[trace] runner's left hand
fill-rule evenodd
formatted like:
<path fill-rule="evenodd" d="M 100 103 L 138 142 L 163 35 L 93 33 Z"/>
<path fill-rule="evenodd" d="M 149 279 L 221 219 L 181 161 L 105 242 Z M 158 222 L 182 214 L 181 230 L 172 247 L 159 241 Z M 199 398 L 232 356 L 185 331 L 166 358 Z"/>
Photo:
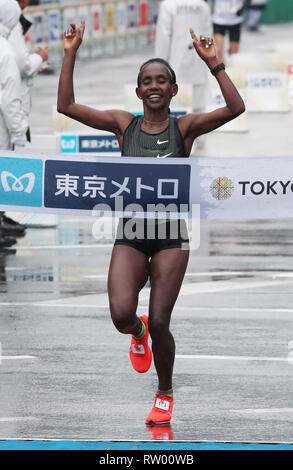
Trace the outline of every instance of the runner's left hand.
<path fill-rule="evenodd" d="M 202 36 L 200 36 L 200 41 L 195 34 L 194 31 L 191 27 L 190 29 L 190 33 L 192 38 L 193 44 L 194 47 L 198 54 L 206 63 L 210 68 L 213 68 L 218 62 L 216 51 L 214 44 L 213 39 L 208 37 Z"/>

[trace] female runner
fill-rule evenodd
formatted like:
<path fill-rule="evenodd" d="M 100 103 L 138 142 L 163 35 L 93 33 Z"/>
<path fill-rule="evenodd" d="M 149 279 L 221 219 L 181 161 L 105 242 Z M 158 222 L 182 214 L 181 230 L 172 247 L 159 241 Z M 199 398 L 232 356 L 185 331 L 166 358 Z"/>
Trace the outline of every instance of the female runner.
<path fill-rule="evenodd" d="M 189 252 L 181 248 L 185 238 L 180 235 L 175 240 L 171 237 L 172 223 L 166 222 L 167 237 L 162 240 L 156 235 L 156 239 L 148 240 L 146 232 L 143 240 L 135 238 L 130 240 L 125 234 L 115 242 L 111 259 L 108 278 L 108 291 L 112 321 L 120 333 L 131 334 L 130 359 L 135 370 L 142 373 L 149 369 L 153 356 L 158 378 L 158 388 L 155 398 L 154 405 L 146 419 L 147 424 L 165 424 L 171 421 L 173 402 L 172 376 L 175 351 L 175 343 L 169 328 L 171 314 L 181 286 L 188 262 Z M 191 28 L 190 32 L 196 52 L 205 62 L 218 81 L 227 105 L 210 113 L 196 114 L 188 114 L 177 119 L 169 115 L 169 107 L 172 97 L 177 94 L 178 88 L 175 75 L 168 63 L 160 59 L 152 59 L 141 66 L 138 76 L 137 96 L 143 101 L 144 115 L 135 117 L 131 113 L 120 110 L 100 111 L 74 102 L 73 74 L 77 50 L 82 42 L 85 24 L 83 19 L 79 29 L 74 23 L 64 34 L 64 47 L 65 53 L 59 81 L 58 98 L 58 111 L 91 127 L 114 133 L 118 139 L 122 156 L 147 157 L 188 157 L 195 139 L 202 134 L 209 132 L 228 122 L 244 112 L 245 106 L 239 94 L 224 69 L 224 64 L 219 64 L 212 38 L 201 37 L 199 41 Z M 147 281 L 150 277 L 151 287 L 149 305 L 149 316 L 138 317 L 136 313 L 139 293 Z M 148 345 L 148 333 L 152 341 L 152 352 Z M 119 224 L 126 225 L 124 219 Z"/>

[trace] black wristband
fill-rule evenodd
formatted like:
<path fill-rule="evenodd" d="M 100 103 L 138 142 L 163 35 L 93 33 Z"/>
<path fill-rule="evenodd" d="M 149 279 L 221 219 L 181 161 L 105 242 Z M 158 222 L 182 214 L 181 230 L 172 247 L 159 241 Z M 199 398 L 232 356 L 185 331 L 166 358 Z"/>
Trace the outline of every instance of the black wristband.
<path fill-rule="evenodd" d="M 225 70 L 225 67 L 224 63 L 221 63 L 217 65 L 217 66 L 210 70 L 210 72 L 213 73 L 211 74 L 215 76 L 220 70 Z"/>

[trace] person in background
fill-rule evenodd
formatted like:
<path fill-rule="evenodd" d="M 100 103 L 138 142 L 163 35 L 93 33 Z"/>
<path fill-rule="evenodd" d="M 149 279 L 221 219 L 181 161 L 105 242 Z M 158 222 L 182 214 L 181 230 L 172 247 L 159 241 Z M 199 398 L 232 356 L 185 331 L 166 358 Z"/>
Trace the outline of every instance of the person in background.
<path fill-rule="evenodd" d="M 33 77 L 46 66 L 46 62 L 48 59 L 48 47 L 38 47 L 35 53 L 30 54 L 25 41 L 25 35 L 30 28 L 32 23 L 25 18 L 23 14 L 21 14 L 19 23 L 13 28 L 10 35 L 9 41 L 13 48 L 21 76 L 22 82 L 22 97 L 23 107 L 27 117 L 28 122 L 31 109 L 31 102 L 30 89 L 33 84 Z M 31 0 L 17 0 L 22 11 L 29 5 Z M 27 139 L 30 143 L 30 133 L 28 129 Z"/>
<path fill-rule="evenodd" d="M 225 34 L 228 33 L 230 42 L 229 49 L 229 55 L 238 53 L 240 44 L 241 29 L 243 21 L 243 16 L 242 16 L 246 3 L 244 0 L 213 0 L 213 16 L 214 38 L 216 43 L 217 53 L 220 61 L 224 63 L 224 46 Z"/>
<path fill-rule="evenodd" d="M 16 60 L 21 76 L 21 95 L 22 105 L 27 122 L 29 123 L 29 116 L 31 109 L 31 102 L 30 89 L 32 85 L 34 75 L 40 71 L 48 59 L 48 47 L 38 47 L 35 53 L 30 54 L 25 41 L 25 35 L 31 26 L 31 22 L 25 18 L 21 12 L 20 20 L 12 30 L 8 39 L 14 51 Z M 17 222 L 11 218 L 4 215 L 4 227 L 10 228 L 14 232 L 24 234 L 25 226 Z M 29 4 L 31 0 L 17 0 L 20 8 L 22 12 Z M 30 130 L 28 126 L 26 137 L 28 142 L 31 142 Z"/>
<path fill-rule="evenodd" d="M 206 111 L 206 106 L 208 90 L 208 70 L 204 63 L 199 56 L 194 54 L 194 49 L 193 44 L 187 27 L 191 27 L 201 35 L 211 37 L 212 35 L 212 23 L 210 7 L 204 0 L 163 0 L 160 5 L 156 28 L 155 45 L 155 56 L 162 58 L 169 62 L 177 77 L 178 83 L 189 83 L 193 85 L 192 111 L 201 113 Z M 196 144 L 198 148 L 204 148 L 205 136 L 202 135 L 196 139 Z"/>
<path fill-rule="evenodd" d="M 20 74 L 15 57 L 14 52 L 8 40 L 9 35 L 19 20 L 21 12 L 18 2 L 14 0 L 0 0 L 0 87 L 1 91 L 0 114 L 0 149 L 5 150 L 13 150 L 14 146 L 25 146 L 26 140 L 26 134 L 28 126 L 27 120 L 22 105 L 21 80 Z M 0 249 L 11 246 L 16 243 L 16 239 L 7 235 L 17 236 L 24 233 L 24 227 L 19 227 L 8 221 L 4 212 L 0 212 Z"/>
<path fill-rule="evenodd" d="M 249 31 L 258 31 L 259 27 L 258 26 L 259 21 L 263 11 L 265 9 L 267 2 L 267 0 L 248 0 L 248 8 L 247 15 L 246 26 Z"/>

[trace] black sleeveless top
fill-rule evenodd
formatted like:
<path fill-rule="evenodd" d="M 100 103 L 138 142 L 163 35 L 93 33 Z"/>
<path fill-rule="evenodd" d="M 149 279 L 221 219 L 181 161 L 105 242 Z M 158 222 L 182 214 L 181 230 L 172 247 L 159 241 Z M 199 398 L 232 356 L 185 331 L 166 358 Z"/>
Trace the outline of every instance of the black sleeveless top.
<path fill-rule="evenodd" d="M 143 157 L 154 157 L 158 158 L 177 157 L 187 157 L 184 145 L 184 141 L 178 126 L 177 118 L 173 116 L 169 116 L 169 123 L 167 128 L 159 134 L 151 134 L 144 132 L 141 128 L 143 116 L 135 116 L 126 129 L 123 136 L 122 156 Z"/>

